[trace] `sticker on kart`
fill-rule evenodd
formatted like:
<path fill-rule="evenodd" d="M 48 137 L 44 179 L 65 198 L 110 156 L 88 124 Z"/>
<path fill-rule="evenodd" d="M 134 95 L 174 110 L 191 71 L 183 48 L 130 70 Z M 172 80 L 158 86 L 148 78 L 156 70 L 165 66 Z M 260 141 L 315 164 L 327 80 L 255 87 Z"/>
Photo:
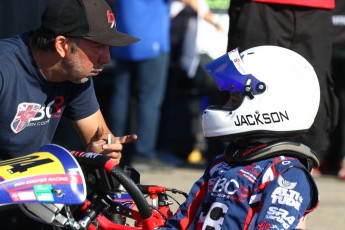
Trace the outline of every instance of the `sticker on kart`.
<path fill-rule="evenodd" d="M 37 152 L 25 156 L 7 160 L 0 162 L 0 204 L 19 203 L 28 203 L 32 202 L 47 203 L 76 204 L 82 203 L 86 197 L 86 186 L 83 173 L 79 165 L 73 156 L 65 149 L 57 145 L 45 145 Z"/>

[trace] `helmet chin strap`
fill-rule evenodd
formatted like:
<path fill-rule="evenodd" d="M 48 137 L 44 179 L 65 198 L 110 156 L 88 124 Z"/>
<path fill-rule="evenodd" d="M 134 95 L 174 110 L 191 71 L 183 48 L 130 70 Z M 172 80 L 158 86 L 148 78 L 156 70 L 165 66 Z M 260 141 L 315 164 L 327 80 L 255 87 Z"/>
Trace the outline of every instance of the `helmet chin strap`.
<path fill-rule="evenodd" d="M 244 145 L 244 143 L 240 143 L 236 142 L 229 144 L 225 150 L 225 154 L 226 158 L 232 161 L 237 162 L 252 162 L 257 161 L 268 158 L 280 156 L 290 156 L 298 158 L 305 166 L 310 172 L 312 168 L 319 167 L 320 163 L 318 158 L 314 152 L 310 148 L 303 144 L 298 142 L 280 140 L 278 141 L 272 141 L 264 143 L 262 142 L 252 143 L 248 145 Z"/>

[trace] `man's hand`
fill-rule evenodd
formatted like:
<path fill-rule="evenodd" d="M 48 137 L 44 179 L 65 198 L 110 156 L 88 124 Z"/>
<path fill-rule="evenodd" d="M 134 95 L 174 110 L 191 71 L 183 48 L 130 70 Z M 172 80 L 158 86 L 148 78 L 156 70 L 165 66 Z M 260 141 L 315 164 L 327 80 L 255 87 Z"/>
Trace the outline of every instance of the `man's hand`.
<path fill-rule="evenodd" d="M 87 150 L 88 152 L 92 152 L 99 153 L 108 157 L 112 159 L 116 162 L 119 163 L 121 158 L 121 152 L 123 148 L 123 144 L 135 141 L 137 139 L 137 135 L 135 134 L 128 135 L 120 137 L 116 137 L 114 136 L 110 133 L 105 133 L 102 126 L 100 125 L 97 129 L 89 144 L 88 145 Z"/>

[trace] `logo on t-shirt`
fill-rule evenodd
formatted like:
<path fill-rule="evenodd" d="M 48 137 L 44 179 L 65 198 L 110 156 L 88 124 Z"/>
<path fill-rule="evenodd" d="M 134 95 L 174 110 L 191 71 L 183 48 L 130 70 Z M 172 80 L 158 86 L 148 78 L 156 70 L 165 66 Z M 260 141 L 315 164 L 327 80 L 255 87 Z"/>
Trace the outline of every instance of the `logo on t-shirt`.
<path fill-rule="evenodd" d="M 11 124 L 11 128 L 14 133 L 19 133 L 27 127 L 32 126 L 45 125 L 49 123 L 50 118 L 60 118 L 62 113 L 61 108 L 64 101 L 64 97 L 58 96 L 54 100 L 49 103 L 46 107 L 36 103 L 32 103 L 24 102 L 18 105 L 16 114 Z M 53 107 L 55 113 L 53 115 L 51 111 L 52 107 Z M 45 118 L 48 118 L 44 121 L 41 121 Z"/>
<path fill-rule="evenodd" d="M 32 103 L 22 103 L 18 105 L 17 112 L 15 117 L 11 124 L 11 126 L 12 130 L 16 133 L 18 133 L 28 126 L 28 125 L 30 122 L 36 115 L 39 111 L 41 107 L 41 105 L 40 104 Z"/>

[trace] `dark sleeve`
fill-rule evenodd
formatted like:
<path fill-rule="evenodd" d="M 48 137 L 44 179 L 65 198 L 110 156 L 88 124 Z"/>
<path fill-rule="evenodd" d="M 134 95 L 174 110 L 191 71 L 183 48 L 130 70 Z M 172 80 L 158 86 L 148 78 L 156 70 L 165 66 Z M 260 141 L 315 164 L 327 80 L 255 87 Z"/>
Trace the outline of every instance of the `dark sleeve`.
<path fill-rule="evenodd" d="M 99 104 L 97 100 L 92 79 L 91 79 L 85 83 L 81 84 L 74 84 L 72 88 L 72 91 L 70 99 L 68 103 L 64 112 L 65 116 L 72 120 L 79 120 L 87 117 L 95 113 L 99 108 Z"/>

